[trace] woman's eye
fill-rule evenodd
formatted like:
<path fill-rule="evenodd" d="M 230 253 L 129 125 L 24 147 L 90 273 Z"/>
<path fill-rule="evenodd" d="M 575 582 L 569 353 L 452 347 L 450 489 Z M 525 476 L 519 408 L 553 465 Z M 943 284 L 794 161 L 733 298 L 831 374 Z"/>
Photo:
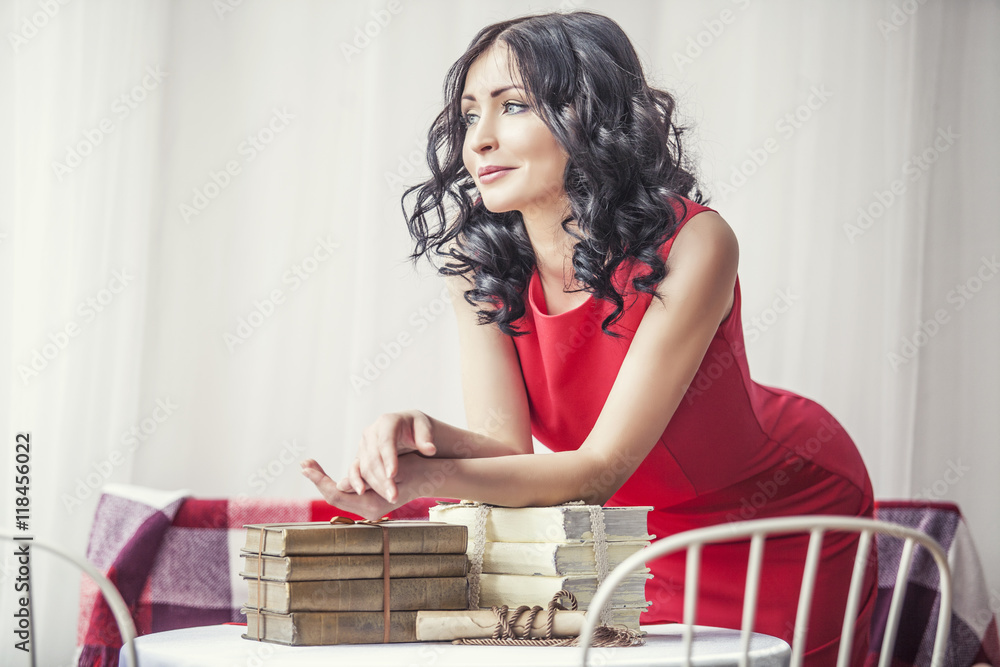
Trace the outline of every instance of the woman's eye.
<path fill-rule="evenodd" d="M 503 102 L 502 107 L 504 113 L 513 115 L 521 113 L 528 109 L 528 105 L 518 102 L 513 101 Z M 479 118 L 478 114 L 470 112 L 465 112 L 461 117 L 463 125 L 466 127 L 473 125 L 478 122 Z"/>

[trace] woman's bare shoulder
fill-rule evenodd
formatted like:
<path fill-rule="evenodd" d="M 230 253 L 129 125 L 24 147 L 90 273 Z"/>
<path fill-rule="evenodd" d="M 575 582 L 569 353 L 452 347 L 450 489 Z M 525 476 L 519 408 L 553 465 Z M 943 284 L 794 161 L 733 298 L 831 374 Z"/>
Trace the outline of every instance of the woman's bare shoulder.
<path fill-rule="evenodd" d="M 693 264 L 705 265 L 727 273 L 734 272 L 738 265 L 739 253 L 739 244 L 735 233 L 727 221 L 715 211 L 707 210 L 696 214 L 682 226 L 674 238 L 669 255 L 669 266 L 671 270 Z"/>

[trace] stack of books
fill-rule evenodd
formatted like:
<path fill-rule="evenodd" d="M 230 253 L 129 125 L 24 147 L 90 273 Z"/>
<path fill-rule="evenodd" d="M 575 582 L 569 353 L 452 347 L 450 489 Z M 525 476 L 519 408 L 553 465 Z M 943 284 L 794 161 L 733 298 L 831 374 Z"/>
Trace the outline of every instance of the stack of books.
<path fill-rule="evenodd" d="M 467 527 L 423 521 L 391 521 L 376 525 L 318 522 L 247 525 L 241 556 L 245 561 L 241 575 L 247 584 L 248 598 L 243 610 L 248 619 L 246 638 L 296 645 L 379 643 L 385 640 L 384 600 L 389 599 L 389 642 L 415 641 L 416 610 L 459 610 L 467 608 Z M 388 534 L 389 596 L 384 597 L 384 576 L 383 529 Z"/>
<path fill-rule="evenodd" d="M 650 507 L 602 507 L 579 504 L 567 504 L 558 506 L 521 508 L 490 507 L 486 518 L 478 603 L 480 607 L 538 605 L 544 608 L 558 591 L 567 590 L 574 594 L 581 610 L 586 610 L 598 587 L 598 570 L 590 509 L 598 508 L 603 519 L 607 563 L 609 572 L 635 552 L 649 545 L 652 538 L 646 531 L 646 518 Z M 651 576 L 647 567 L 626 578 L 613 594 L 606 619 L 611 624 L 638 630 L 640 614 L 650 605 L 645 597 L 645 582 Z M 443 503 L 430 509 L 430 520 L 466 526 L 469 530 L 469 556 L 475 560 L 477 503 Z"/>

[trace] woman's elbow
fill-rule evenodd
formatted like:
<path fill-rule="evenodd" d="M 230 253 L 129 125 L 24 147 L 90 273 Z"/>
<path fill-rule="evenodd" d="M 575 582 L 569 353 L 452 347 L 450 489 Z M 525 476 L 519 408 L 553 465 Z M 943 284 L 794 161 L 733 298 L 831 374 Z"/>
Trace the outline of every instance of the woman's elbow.
<path fill-rule="evenodd" d="M 588 453 L 584 463 L 583 480 L 579 487 L 578 500 L 582 500 L 587 504 L 604 506 L 626 482 L 638 465 L 636 461 L 634 466 L 628 459 L 628 455 L 618 454 L 608 457 Z"/>

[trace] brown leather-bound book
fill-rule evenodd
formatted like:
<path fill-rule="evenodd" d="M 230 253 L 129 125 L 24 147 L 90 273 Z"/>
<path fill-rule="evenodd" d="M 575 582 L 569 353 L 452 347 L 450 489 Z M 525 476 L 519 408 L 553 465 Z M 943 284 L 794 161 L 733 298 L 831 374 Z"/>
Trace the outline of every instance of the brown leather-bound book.
<path fill-rule="evenodd" d="M 299 581 L 345 579 L 368 579 L 383 578 L 384 559 L 382 555 L 289 556 L 282 557 L 264 555 L 261 559 L 260 575 L 262 579 L 274 581 Z M 393 554 L 390 560 L 390 578 L 437 577 L 464 577 L 468 572 L 468 557 L 464 554 Z M 258 575 L 258 555 L 243 552 L 244 564 L 241 576 L 248 579 L 256 579 Z"/>
<path fill-rule="evenodd" d="M 280 556 L 305 555 L 372 554 L 383 554 L 383 525 L 389 532 L 389 550 L 390 554 L 405 553 L 465 553 L 468 541 L 467 526 L 425 521 L 390 521 L 378 525 L 356 524 L 332 524 L 328 522 L 307 522 L 246 525 L 244 552 Z"/>
<path fill-rule="evenodd" d="M 249 594 L 246 606 L 278 613 L 288 613 L 300 611 L 381 611 L 383 607 L 383 579 L 360 579 L 317 581 L 299 581 L 287 582 L 259 581 L 255 579 L 246 579 Z M 410 578 L 390 579 L 390 610 L 454 610 L 467 608 L 467 579 L 463 577 L 435 577 L 431 578 Z M 258 605 L 258 588 L 261 600 Z"/>
<path fill-rule="evenodd" d="M 247 607 L 242 609 L 247 618 L 247 631 L 243 638 L 256 639 L 290 645 L 317 645 L 383 643 L 384 620 L 382 612 L 296 612 L 288 614 L 276 614 Z M 390 613 L 390 642 L 416 642 L 416 611 L 395 611 Z"/>

